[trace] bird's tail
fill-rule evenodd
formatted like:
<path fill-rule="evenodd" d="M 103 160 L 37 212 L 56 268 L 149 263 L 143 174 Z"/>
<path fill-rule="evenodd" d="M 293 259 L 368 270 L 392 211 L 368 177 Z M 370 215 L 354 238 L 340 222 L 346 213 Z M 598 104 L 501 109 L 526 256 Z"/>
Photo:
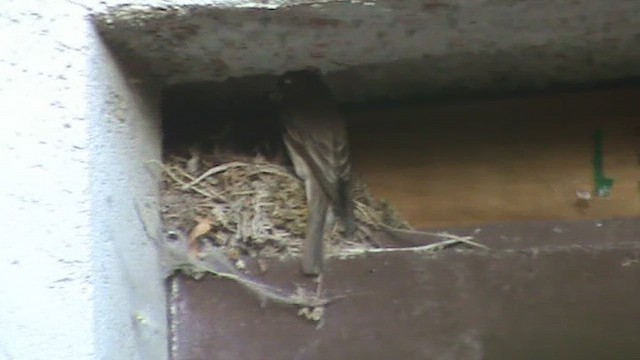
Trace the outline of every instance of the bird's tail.
<path fill-rule="evenodd" d="M 339 185 L 339 208 L 337 214 L 341 220 L 343 227 L 345 235 L 349 237 L 353 235 L 356 229 L 355 205 L 351 191 L 351 181 L 347 180 L 342 180 Z"/>

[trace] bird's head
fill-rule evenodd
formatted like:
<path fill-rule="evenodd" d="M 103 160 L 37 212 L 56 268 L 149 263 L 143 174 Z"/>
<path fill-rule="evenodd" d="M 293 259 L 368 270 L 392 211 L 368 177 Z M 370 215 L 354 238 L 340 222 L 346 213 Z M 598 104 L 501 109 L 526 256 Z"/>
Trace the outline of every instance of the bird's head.
<path fill-rule="evenodd" d="M 312 69 L 305 69 L 307 70 L 292 71 L 285 73 L 278 78 L 275 97 L 278 101 L 284 98 L 294 98 L 298 95 L 307 94 L 310 89 L 318 89 L 318 90 L 326 88 L 322 80 L 321 74 L 318 70 Z"/>

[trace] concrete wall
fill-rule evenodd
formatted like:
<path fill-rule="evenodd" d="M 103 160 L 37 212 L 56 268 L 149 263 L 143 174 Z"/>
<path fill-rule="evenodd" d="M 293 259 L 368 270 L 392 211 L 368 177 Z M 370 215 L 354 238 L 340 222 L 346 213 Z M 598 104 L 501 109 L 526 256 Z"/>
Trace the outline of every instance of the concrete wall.
<path fill-rule="evenodd" d="M 151 236 L 159 239 L 158 177 L 146 163 L 150 160 L 159 160 L 161 155 L 161 136 L 159 112 L 159 86 L 141 74 L 133 74 L 118 66 L 111 53 L 100 43 L 96 43 L 89 59 L 93 65 L 87 90 L 91 97 L 87 99 L 90 111 L 90 187 L 93 272 L 96 276 L 94 301 L 96 352 L 100 359 L 162 359 L 167 357 L 165 294 L 163 276 Z"/>
<path fill-rule="evenodd" d="M 155 253 L 136 214 L 133 204 L 137 203 L 149 213 L 156 213 L 156 182 L 144 168 L 144 161 L 160 157 L 160 133 L 154 84 L 140 81 L 142 76 L 125 75 L 97 35 L 87 16 L 87 8 L 65 1 L 5 1 L 2 6 L 0 45 L 0 113 L 2 120 L 0 155 L 4 169 L 0 182 L 0 211 L 4 232 L 0 247 L 0 269 L 3 287 L 0 294 L 0 359 L 161 359 L 167 357 L 165 292 Z"/>
<path fill-rule="evenodd" d="M 0 156 L 3 168 L 0 183 L 0 217 L 4 236 L 0 244 L 0 277 L 2 281 L 0 298 L 0 359 L 41 359 L 94 358 L 97 340 L 94 334 L 94 312 L 95 284 L 102 279 L 93 271 L 92 252 L 92 238 L 89 183 L 90 159 L 88 128 L 90 122 L 87 87 L 89 71 L 88 54 L 95 45 L 95 38 L 83 17 L 85 9 L 75 6 L 44 6 L 38 1 L 4 1 L 0 13 L 0 114 L 2 130 L 0 134 Z"/>
<path fill-rule="evenodd" d="M 166 355 L 166 328 L 163 287 L 153 249 L 135 212 L 136 203 L 154 229 L 155 184 L 143 161 L 159 157 L 159 132 L 156 109 L 158 81 L 219 80 L 237 76 L 279 72 L 312 64 L 330 72 L 331 83 L 343 100 L 382 96 L 401 97 L 454 89 L 487 88 L 511 88 L 522 85 L 543 86 L 556 82 L 589 82 L 639 75 L 637 20 L 640 4 L 635 0 L 558 2 L 478 1 L 415 1 L 339 2 L 305 5 L 298 1 L 185 1 L 189 7 L 171 5 L 172 1 L 127 1 L 67 0 L 5 0 L 0 7 L 0 155 L 3 167 L 0 183 L 0 213 L 4 230 L 0 248 L 0 270 L 3 288 L 0 295 L 0 359 L 163 359 Z M 119 67 L 94 30 L 89 15 L 97 12 L 102 32 L 120 59 L 127 63 L 126 71 Z M 152 69 L 153 82 L 143 73 Z"/>
<path fill-rule="evenodd" d="M 166 76 L 169 82 L 220 80 L 239 76 L 280 73 L 288 69 L 312 66 L 330 74 L 328 80 L 341 100 L 353 101 L 374 98 L 399 98 L 483 89 L 510 90 L 521 88 L 540 88 L 559 83 L 584 83 L 640 75 L 640 32 L 636 23 L 640 13 L 640 3 L 633 0 L 524 1 L 502 0 L 378 0 L 374 1 L 320 1 L 309 6 L 310 1 L 216 1 L 216 7 L 198 5 L 153 7 L 119 6 L 98 17 L 106 37 L 112 43 L 145 61 L 153 72 Z"/>

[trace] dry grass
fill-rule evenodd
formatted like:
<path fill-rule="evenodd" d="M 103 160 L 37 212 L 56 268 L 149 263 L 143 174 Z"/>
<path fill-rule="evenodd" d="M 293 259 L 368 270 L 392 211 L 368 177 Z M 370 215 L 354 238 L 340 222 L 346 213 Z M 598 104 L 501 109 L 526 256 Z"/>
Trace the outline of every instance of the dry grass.
<path fill-rule="evenodd" d="M 218 154 L 215 158 L 201 159 L 198 155 L 188 159 L 175 156 L 169 157 L 164 163 L 154 162 L 163 169 L 162 218 L 165 230 L 179 232 L 195 246 L 205 242 L 223 249 L 229 258 L 236 259 L 241 255 L 284 259 L 299 256 L 301 242 L 305 235 L 308 214 L 303 184 L 288 167 L 267 161 L 260 157 L 248 158 L 228 157 L 222 160 Z M 382 226 L 409 229 L 408 225 L 384 202 L 373 199 L 363 184 L 357 181 L 353 195 L 356 201 L 357 232 L 349 239 L 343 239 L 337 225 L 325 236 L 327 256 L 335 256 L 347 250 L 375 248 L 369 235 Z"/>
<path fill-rule="evenodd" d="M 162 208 L 161 214 L 166 239 L 158 242 L 164 254 L 167 275 L 176 270 L 197 278 L 208 272 L 236 281 L 258 297 L 263 305 L 267 301 L 301 307 L 299 315 L 322 325 L 324 306 L 345 295 L 327 298 L 322 293 L 320 280 L 317 291 L 311 293 L 299 287 L 291 293 L 251 279 L 243 273 L 242 255 L 260 258 L 295 258 L 301 254 L 300 246 L 306 233 L 307 211 L 303 182 L 293 175 L 292 169 L 260 157 L 221 156 L 218 152 L 203 158 L 195 152 L 191 158 L 171 156 L 163 163 L 155 160 L 151 163 L 163 170 Z M 363 183 L 356 181 L 353 194 L 356 204 L 357 231 L 350 239 L 345 239 L 337 225 L 327 234 L 325 240 L 327 256 L 341 257 L 367 253 L 397 251 L 436 251 L 448 246 L 462 243 L 474 247 L 484 247 L 467 237 L 438 233 L 419 232 L 411 229 L 386 202 L 373 199 Z M 399 233 L 420 234 L 444 239 L 438 243 L 410 248 L 380 249 L 371 241 L 371 234 L 378 230 Z M 147 230 L 140 208 L 136 207 L 143 224 Z M 174 233 L 172 241 L 166 235 Z"/>

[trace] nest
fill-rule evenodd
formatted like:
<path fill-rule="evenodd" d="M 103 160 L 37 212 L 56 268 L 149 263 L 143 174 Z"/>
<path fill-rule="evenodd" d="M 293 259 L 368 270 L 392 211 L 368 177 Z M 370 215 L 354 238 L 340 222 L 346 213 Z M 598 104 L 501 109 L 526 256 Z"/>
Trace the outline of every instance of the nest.
<path fill-rule="evenodd" d="M 193 153 L 190 158 L 170 156 L 160 165 L 163 170 L 162 207 L 161 214 L 166 233 L 179 233 L 181 238 L 186 238 L 193 247 L 209 244 L 223 250 L 229 259 L 237 260 L 243 255 L 262 258 L 295 258 L 301 254 L 301 244 L 305 236 L 308 213 L 303 182 L 295 176 L 291 167 L 260 157 L 223 156 L 219 154 L 203 157 Z M 378 247 L 372 240 L 371 234 L 381 226 L 408 229 L 409 227 L 386 202 L 374 199 L 361 181 L 356 180 L 352 195 L 355 201 L 357 229 L 354 235 L 347 239 L 342 236 L 338 224 L 325 234 L 326 256 L 336 256 L 347 250 L 363 250 Z"/>
<path fill-rule="evenodd" d="M 323 293 L 321 277 L 314 293 L 297 283 L 295 292 L 274 287 L 247 276 L 243 270 L 245 266 L 241 256 L 257 257 L 258 266 L 263 258 L 295 258 L 301 254 L 301 244 L 305 236 L 308 213 L 303 182 L 293 174 L 293 169 L 282 161 L 267 160 L 261 156 L 251 157 L 232 155 L 222 156 L 218 151 L 203 157 L 195 151 L 190 158 L 171 155 L 164 162 L 152 161 L 163 170 L 162 205 L 161 216 L 165 232 L 164 241 L 159 241 L 166 277 L 178 270 L 197 279 L 209 273 L 238 282 L 258 298 L 263 307 L 267 301 L 301 307 L 298 315 L 322 326 L 325 306 L 350 294 L 328 297 Z M 443 233 L 413 231 L 386 202 L 374 199 L 361 181 L 355 180 L 352 195 L 355 202 L 356 232 L 347 239 L 342 236 L 338 224 L 325 233 L 326 255 L 340 257 L 377 252 L 406 251 L 431 252 L 462 243 L 475 247 L 487 248 L 471 241 L 471 236 L 462 237 Z M 440 242 L 411 248 L 381 248 L 372 241 L 372 233 L 382 228 L 386 231 L 426 235 L 446 239 Z M 135 206 L 146 232 L 155 241 L 159 240 L 150 234 L 140 207 Z"/>

